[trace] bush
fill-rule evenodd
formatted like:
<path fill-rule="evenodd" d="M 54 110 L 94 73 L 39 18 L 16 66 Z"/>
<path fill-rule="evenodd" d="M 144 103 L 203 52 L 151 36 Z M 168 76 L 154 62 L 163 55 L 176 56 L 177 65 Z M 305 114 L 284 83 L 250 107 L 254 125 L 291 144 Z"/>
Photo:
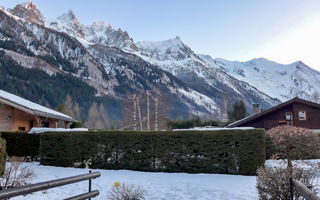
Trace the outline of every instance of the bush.
<path fill-rule="evenodd" d="M 259 197 L 259 199 L 266 200 L 270 199 L 285 200 L 290 199 L 289 184 L 289 172 L 285 166 L 278 166 L 276 167 L 270 167 L 266 168 L 260 167 L 257 171 L 257 186 Z M 296 165 L 293 168 L 293 178 L 301 182 L 312 191 L 315 192 L 319 191 L 315 183 L 316 183 L 317 171 L 316 172 L 317 167 L 313 168 L 314 167 L 304 168 L 300 167 Z M 304 199 L 298 191 L 294 190 L 294 199 Z"/>
<path fill-rule="evenodd" d="M 279 152 L 279 149 L 273 144 L 269 135 L 267 133 L 266 142 L 266 159 L 271 159 L 275 158 L 280 159 L 284 158 L 283 156 L 283 152 Z M 320 157 L 319 149 L 316 149 L 314 152 L 302 152 L 298 153 L 301 155 L 295 159 L 319 159 Z M 315 139 L 319 141 L 319 144 L 316 146 L 319 148 L 320 148 L 320 143 L 319 139 Z M 320 137 L 320 134 L 318 134 L 318 137 Z"/>
<path fill-rule="evenodd" d="M 133 184 L 129 185 L 123 183 L 121 184 L 117 182 L 116 181 L 114 185 L 111 189 L 111 192 L 108 198 L 110 200 L 144 200 L 145 198 L 145 191 L 141 186 L 131 185 Z"/>
<path fill-rule="evenodd" d="M 315 190 L 314 180 L 317 174 L 313 169 L 304 169 L 300 167 L 294 166 L 292 160 L 297 159 L 301 159 L 308 155 L 317 156 L 319 153 L 319 136 L 310 130 L 292 126 L 279 126 L 268 131 L 267 134 L 270 151 L 271 153 L 273 149 L 277 156 L 287 160 L 287 164 L 286 168 L 282 167 L 277 167 L 262 169 L 262 168 L 257 171 L 258 176 L 257 179 L 257 188 L 259 192 L 260 199 L 289 199 L 289 179 L 299 180 L 311 190 Z M 303 199 L 297 191 L 295 192 L 296 199 Z"/>
<path fill-rule="evenodd" d="M 11 156 L 15 156 L 22 157 L 28 156 L 35 157 L 39 156 L 40 136 L 39 134 L 32 134 L 17 132 L 2 132 L 0 136 L 6 140 L 7 155 Z"/>
<path fill-rule="evenodd" d="M 211 131 L 176 131 L 156 132 L 150 131 L 146 132 L 124 131 L 91 132 L 67 133 L 47 133 L 41 134 L 40 151 L 41 164 L 45 165 L 83 167 L 87 167 L 105 169 L 122 169 L 148 171 L 181 172 L 198 173 L 217 173 L 236 174 L 255 175 L 257 167 L 264 165 L 265 158 L 265 133 L 263 129 L 255 129 L 251 130 L 233 130 Z"/>
<path fill-rule="evenodd" d="M 73 128 L 82 128 L 82 123 L 80 122 L 73 122 L 70 126 L 71 130 Z"/>
<path fill-rule="evenodd" d="M 23 166 L 23 161 L 25 160 L 18 158 L 20 157 L 13 157 L 9 159 L 10 163 L 8 163 L 6 167 L 5 172 L 2 178 L 0 178 L 0 188 L 1 190 L 11 188 L 19 187 L 24 186 L 29 184 L 30 180 L 34 177 L 34 173 L 31 167 L 27 166 Z"/>
<path fill-rule="evenodd" d="M 2 176 L 4 174 L 6 162 L 6 143 L 4 139 L 0 138 L 0 176 Z"/>
<path fill-rule="evenodd" d="M 266 136 L 267 136 L 268 152 L 269 156 L 276 154 L 280 158 L 284 158 L 294 160 L 302 159 L 319 158 L 319 134 L 315 133 L 308 129 L 291 126 L 281 126 L 268 130 Z"/>
<path fill-rule="evenodd" d="M 200 117 L 196 117 L 191 119 L 185 120 L 168 120 L 167 123 L 167 127 L 170 129 L 187 129 L 195 127 L 213 126 L 221 126 L 221 122 L 215 121 L 214 120 L 202 121 L 201 122 Z"/>

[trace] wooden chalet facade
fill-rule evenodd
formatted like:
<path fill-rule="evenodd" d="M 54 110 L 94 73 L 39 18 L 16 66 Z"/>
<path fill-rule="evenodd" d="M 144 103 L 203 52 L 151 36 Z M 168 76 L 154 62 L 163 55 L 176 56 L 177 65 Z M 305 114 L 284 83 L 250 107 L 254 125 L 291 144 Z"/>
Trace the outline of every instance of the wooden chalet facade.
<path fill-rule="evenodd" d="M 286 125 L 291 125 L 304 128 L 320 130 L 320 104 L 308 101 L 299 98 L 295 98 L 288 101 L 278 105 L 269 109 L 235 122 L 228 125 L 229 128 L 236 127 L 247 127 L 264 128 L 267 130 L 277 126 Z"/>
<path fill-rule="evenodd" d="M 56 128 L 59 120 L 64 122 L 65 128 L 68 128 L 70 122 L 74 122 L 76 121 L 69 116 L 45 107 L 22 98 L 7 92 L 0 90 L 0 131 L 28 131 L 34 127 L 41 127 Z"/>

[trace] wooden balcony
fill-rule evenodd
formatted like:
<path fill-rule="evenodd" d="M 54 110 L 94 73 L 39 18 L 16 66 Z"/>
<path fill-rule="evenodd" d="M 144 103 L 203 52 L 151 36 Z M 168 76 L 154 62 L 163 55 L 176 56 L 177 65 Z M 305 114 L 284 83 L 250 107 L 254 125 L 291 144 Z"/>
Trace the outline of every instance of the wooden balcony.
<path fill-rule="evenodd" d="M 278 126 L 287 125 L 294 125 L 294 124 L 293 120 L 288 121 L 284 120 L 266 120 L 268 121 L 264 121 L 264 128 L 267 130 Z"/>

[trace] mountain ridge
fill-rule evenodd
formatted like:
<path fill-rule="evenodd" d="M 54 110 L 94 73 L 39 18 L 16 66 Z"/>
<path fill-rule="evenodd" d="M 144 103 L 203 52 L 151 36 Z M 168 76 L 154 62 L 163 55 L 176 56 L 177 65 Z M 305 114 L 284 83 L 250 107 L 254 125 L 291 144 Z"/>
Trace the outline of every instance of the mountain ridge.
<path fill-rule="evenodd" d="M 226 120 L 228 111 L 234 102 L 240 100 L 244 101 L 249 111 L 253 103 L 258 103 L 264 108 L 268 108 L 279 103 L 290 97 L 281 91 L 273 93 L 251 80 L 244 79 L 250 77 L 247 73 L 257 69 L 261 71 L 265 69 L 264 65 L 272 65 L 261 58 L 243 63 L 224 60 L 196 53 L 178 37 L 158 42 L 145 41 L 135 42 L 126 31 L 113 29 L 111 25 L 105 22 L 95 22 L 90 25 L 83 25 L 71 10 L 56 19 L 46 20 L 41 13 L 30 0 L 27 4 L 18 6 L 26 9 L 31 7 L 40 20 L 36 20 L 28 14 L 23 15 L 17 11 L 0 9 L 0 48 L 4 49 L 5 55 L 9 56 L 23 67 L 27 68 L 31 66 L 52 75 L 59 73 L 71 75 L 83 81 L 96 89 L 96 96 L 108 96 L 123 101 L 131 95 L 136 94 L 144 95 L 146 91 L 151 91 L 155 95 L 166 95 L 173 102 L 170 106 L 171 113 L 175 113 L 175 109 L 179 110 L 184 118 L 194 115 L 221 120 Z M 317 72 L 310 71 L 307 65 L 296 63 L 296 67 L 300 68 L 297 73 L 286 73 L 294 76 L 286 90 L 291 90 L 290 94 L 302 95 L 301 90 L 308 87 L 303 76 L 303 70 L 309 74 L 317 74 Z M 307 98 L 311 97 L 309 93 L 302 93 Z M 306 86 L 298 88 L 297 83 Z M 264 79 L 257 79 L 256 82 L 265 81 Z M 21 62 L 23 58 L 27 58 L 25 62 Z M 310 93 L 314 89 L 310 87 Z M 180 105 L 177 109 L 174 105 Z M 244 78 L 241 74 L 243 69 Z"/>

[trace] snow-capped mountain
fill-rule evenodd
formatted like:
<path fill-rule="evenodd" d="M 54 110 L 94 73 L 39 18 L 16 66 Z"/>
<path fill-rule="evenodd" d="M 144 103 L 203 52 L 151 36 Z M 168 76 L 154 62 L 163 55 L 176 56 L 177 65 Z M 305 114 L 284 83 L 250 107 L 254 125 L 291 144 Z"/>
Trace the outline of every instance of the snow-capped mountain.
<path fill-rule="evenodd" d="M 69 11 L 56 19 L 45 19 L 34 3 L 30 1 L 26 4 L 18 5 L 13 9 L 0 8 L 0 47 L 4 54 L 17 62 L 23 67 L 41 70 L 50 75 L 61 74 L 68 74 L 82 80 L 97 90 L 96 96 L 109 96 L 123 101 L 127 95 L 143 93 L 148 90 L 157 95 L 166 95 L 170 99 L 172 112 L 183 112 L 185 117 L 187 113 L 223 120 L 227 119 L 225 114 L 236 100 L 243 100 L 250 111 L 252 103 L 258 103 L 264 108 L 268 108 L 296 95 L 308 98 L 319 86 L 319 73 L 300 63 L 294 63 L 290 65 L 281 65 L 262 59 L 258 59 L 243 63 L 211 58 L 212 57 L 197 54 L 178 37 L 160 42 L 135 42 L 126 31 L 112 29 L 111 25 L 105 22 L 95 22 L 90 25 L 83 25 L 73 12 Z"/>
<path fill-rule="evenodd" d="M 320 72 L 317 71 L 309 67 L 300 61 L 285 65 L 281 64 L 262 58 L 255 59 L 245 62 L 230 61 L 222 59 L 213 59 L 209 56 L 198 55 L 208 62 L 213 69 L 221 69 L 232 76 L 241 81 L 244 81 L 254 86 L 259 90 L 269 95 L 282 101 L 285 101 L 292 98 L 297 97 L 303 98 L 309 100 L 315 100 L 313 95 L 320 92 Z"/>
<path fill-rule="evenodd" d="M 158 66 L 146 61 L 132 53 L 128 53 L 128 50 L 133 51 L 132 45 L 128 46 L 127 44 L 133 43 L 128 34 L 120 30 L 115 31 L 108 25 L 105 31 L 99 31 L 99 25 L 102 30 L 105 24 L 94 24 L 92 30 L 95 34 L 90 34 L 89 28 L 82 25 L 72 12 L 67 13 L 58 18 L 57 23 L 45 20 L 45 24 L 37 23 L 27 15 L 22 15 L 18 16 L 11 10 L 0 8 L 0 40 L 1 56 L 5 56 L 6 60 L 12 60 L 22 67 L 42 70 L 50 75 L 63 74 L 71 75 L 84 81 L 97 90 L 97 96 L 109 96 L 120 100 L 124 100 L 131 94 L 136 94 L 143 93 L 147 90 L 151 91 L 154 95 L 166 96 L 173 106 L 168 106 L 171 113 L 178 117 L 179 116 L 187 117 L 191 114 L 202 115 L 214 115 L 216 119 L 224 119 L 225 117 L 218 102 L 202 93 L 189 87 L 182 81 L 168 72 L 164 71 Z M 21 6 L 26 9 L 31 7 L 32 2 L 30 1 L 26 4 Z M 102 39 L 97 39 L 94 44 L 96 37 L 94 35 L 99 35 Z M 86 34 L 81 33 L 86 33 L 90 35 L 87 41 Z M 113 44 L 107 43 L 114 40 Z"/>
<path fill-rule="evenodd" d="M 277 100 L 271 98 L 266 94 L 261 92 L 247 83 L 237 80 L 219 68 L 212 68 L 205 59 L 203 59 L 192 51 L 190 47 L 183 43 L 179 37 L 175 37 L 175 38 L 159 42 L 137 42 L 138 51 L 135 51 L 134 53 L 152 64 L 160 66 L 164 70 L 169 72 L 177 77 L 190 87 L 205 94 L 205 95 L 218 101 L 224 111 L 228 110 L 231 102 L 241 99 L 246 103 L 249 109 L 253 103 L 260 103 L 262 107 L 268 107 L 277 103 Z M 228 95 L 228 100 L 224 100 L 224 95 Z"/>
<path fill-rule="evenodd" d="M 107 22 L 100 21 L 102 22 L 95 22 L 90 26 L 86 26 L 85 31 L 85 39 L 90 42 L 104 45 L 112 47 L 116 47 L 125 50 L 136 50 L 137 48 L 134 43 L 133 40 L 126 31 L 122 31 L 121 29 L 116 30 L 112 28 L 110 24 L 105 23 Z"/>
<path fill-rule="evenodd" d="M 78 18 L 76 18 L 76 17 L 72 10 L 67 11 L 69 12 L 63 14 L 55 20 L 50 20 L 46 21 L 46 26 L 54 29 L 61 32 L 64 32 L 74 37 L 78 37 L 84 39 L 85 37 L 84 31 L 84 27 L 80 22 Z"/>
<path fill-rule="evenodd" d="M 111 47 L 116 47 L 125 50 L 133 50 L 137 49 L 132 39 L 127 32 L 120 29 L 116 30 L 111 27 L 111 25 L 103 21 L 95 22 L 91 25 L 85 26 L 81 24 L 79 20 L 75 15 L 71 9 L 66 13 L 65 13 L 56 19 L 46 20 L 46 26 L 56 30 L 60 32 L 64 32 L 77 39 L 85 45 L 86 43 L 93 44 L 99 44 Z"/>
<path fill-rule="evenodd" d="M 36 24 L 44 25 L 44 20 L 45 20 L 43 16 L 34 3 L 30 0 L 27 3 L 19 4 L 11 10 L 10 11 L 12 14 L 19 17 L 27 20 L 33 23 L 38 23 Z"/>

